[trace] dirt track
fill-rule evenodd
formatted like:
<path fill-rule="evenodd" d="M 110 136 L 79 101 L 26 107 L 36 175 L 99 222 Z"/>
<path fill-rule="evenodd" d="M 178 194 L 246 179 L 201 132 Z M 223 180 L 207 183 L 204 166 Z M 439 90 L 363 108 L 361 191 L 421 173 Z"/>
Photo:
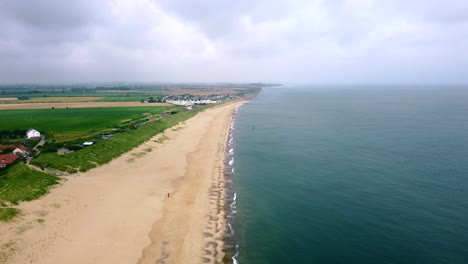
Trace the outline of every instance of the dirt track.
<path fill-rule="evenodd" d="M 0 104 L 0 110 L 26 109 L 45 109 L 54 107 L 55 108 L 94 108 L 103 107 L 101 108 L 110 107 L 141 107 L 146 106 L 144 107 L 151 106 L 167 106 L 172 105 L 167 103 L 152 103 L 130 102 L 72 102 L 68 103 L 32 103 L 10 104 Z"/>

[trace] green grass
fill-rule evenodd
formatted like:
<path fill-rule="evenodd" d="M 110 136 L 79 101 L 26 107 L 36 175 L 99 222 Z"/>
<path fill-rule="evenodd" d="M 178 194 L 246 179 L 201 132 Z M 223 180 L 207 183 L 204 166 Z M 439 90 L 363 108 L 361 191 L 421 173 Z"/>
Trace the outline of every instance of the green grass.
<path fill-rule="evenodd" d="M 7 222 L 13 219 L 18 215 L 19 215 L 20 211 L 19 210 L 15 208 L 7 207 L 6 208 L 0 207 L 0 221 Z"/>
<path fill-rule="evenodd" d="M 22 201 L 30 201 L 38 198 L 47 193 L 50 186 L 57 184 L 59 180 L 57 177 L 41 172 L 33 170 L 28 167 L 23 163 L 20 162 L 10 166 L 0 171 L 0 200 L 4 205 L 6 202 L 15 205 Z"/>
<path fill-rule="evenodd" d="M 134 130 L 130 130 L 94 145 L 72 153 L 61 156 L 59 156 L 54 153 L 44 153 L 32 160 L 32 164 L 36 165 L 43 168 L 48 167 L 62 171 L 65 171 L 70 173 L 83 172 L 106 163 L 130 150 L 148 140 L 156 134 L 161 132 L 173 126 L 182 121 L 184 121 L 193 116 L 200 111 L 207 108 L 209 106 L 204 106 L 191 111 L 182 112 L 169 116 L 157 121 L 145 124 Z"/>
<path fill-rule="evenodd" d="M 134 107 L 98 108 L 42 109 L 14 110 L 2 110 L 0 113 L 2 117 L 2 122 L 0 122 L 0 130 L 4 130 L 25 129 L 34 128 L 42 133 L 46 133 L 52 136 L 59 142 L 74 140 L 87 136 L 99 134 L 103 130 L 109 130 L 116 126 L 120 125 L 122 120 L 137 120 L 152 115 L 156 115 L 164 111 L 175 109 L 173 106 L 158 107 L 144 106 L 140 107 Z"/>

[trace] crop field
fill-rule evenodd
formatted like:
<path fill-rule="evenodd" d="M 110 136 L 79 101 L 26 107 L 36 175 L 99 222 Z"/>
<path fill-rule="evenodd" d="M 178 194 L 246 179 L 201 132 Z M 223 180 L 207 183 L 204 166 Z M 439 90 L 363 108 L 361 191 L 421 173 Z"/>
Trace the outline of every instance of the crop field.
<path fill-rule="evenodd" d="M 8 110 L 4 110 L 0 112 L 1 117 L 0 130 L 6 130 L 11 131 L 17 129 L 26 129 L 33 128 L 52 137 L 58 142 L 78 139 L 82 137 L 86 137 L 93 134 L 97 134 L 105 130 L 109 130 L 120 125 L 125 121 L 128 123 L 159 114 L 168 110 L 177 109 L 173 106 L 147 106 L 143 107 L 134 107 L 92 108 L 46 109 Z"/>
<path fill-rule="evenodd" d="M 100 97 L 92 96 L 94 97 L 88 96 L 90 97 L 79 96 L 81 97 L 75 96 L 62 97 L 64 96 L 60 97 L 36 97 L 26 100 L 22 100 L 15 102 L 18 103 L 47 103 L 68 102 L 85 102 L 98 101 L 98 100 L 103 98 L 104 97 Z"/>
<path fill-rule="evenodd" d="M 139 102 L 142 100 L 146 100 L 150 97 L 152 97 L 156 98 L 158 96 L 150 95 L 129 95 L 125 96 L 109 96 L 103 97 L 95 101 L 100 102 Z"/>

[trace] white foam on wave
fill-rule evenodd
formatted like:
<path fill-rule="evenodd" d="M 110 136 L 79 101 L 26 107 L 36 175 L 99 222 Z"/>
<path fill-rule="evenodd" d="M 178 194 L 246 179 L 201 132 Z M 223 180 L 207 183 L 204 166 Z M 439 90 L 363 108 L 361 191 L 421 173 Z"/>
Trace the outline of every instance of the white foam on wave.
<path fill-rule="evenodd" d="M 233 132 L 235 128 L 235 121 L 238 109 L 238 107 L 234 110 L 234 114 L 230 126 L 228 146 L 229 146 L 229 150 L 227 155 L 231 158 L 228 163 L 232 173 L 230 177 L 233 177 L 235 169 L 234 168 L 234 153 L 233 140 L 234 140 L 233 136 Z M 232 199 L 232 203 L 229 206 L 229 211 L 227 215 L 228 220 L 227 222 L 229 230 L 233 238 L 235 232 L 233 227 L 231 224 L 231 219 L 234 218 L 237 213 L 237 195 L 234 191 Z M 231 259 L 234 264 L 239 264 L 238 258 L 239 254 L 239 245 L 236 240 L 235 248 L 235 252 Z M 233 181 L 228 181 L 231 183 Z"/>
<path fill-rule="evenodd" d="M 230 205 L 231 208 L 235 208 L 236 207 L 236 203 L 237 195 L 235 192 L 233 196 L 233 201 Z"/>
<path fill-rule="evenodd" d="M 230 229 L 230 234 L 234 234 L 234 231 L 230 223 L 228 223 L 229 231 Z"/>
<path fill-rule="evenodd" d="M 238 258 L 237 260 L 240 250 L 239 251 L 239 246 L 237 243 L 236 248 L 236 252 L 234 256 L 232 258 L 234 264 L 239 264 Z"/>

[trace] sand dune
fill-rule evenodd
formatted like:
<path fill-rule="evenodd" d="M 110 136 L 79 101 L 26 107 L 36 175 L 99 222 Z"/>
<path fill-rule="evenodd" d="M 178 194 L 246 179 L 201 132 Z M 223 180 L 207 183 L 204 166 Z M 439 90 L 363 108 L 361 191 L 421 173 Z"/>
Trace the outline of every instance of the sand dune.
<path fill-rule="evenodd" d="M 173 263 L 214 263 L 222 259 L 222 240 L 224 225 L 224 213 L 221 209 L 223 201 L 223 164 L 225 145 L 233 112 L 242 102 L 232 104 L 207 110 L 175 128 L 167 130 L 164 134 L 169 140 L 157 142 L 160 135 L 108 164 L 79 175 L 68 177 L 64 183 L 42 199 L 21 204 L 24 215 L 19 221 L 0 225 L 0 244 L 10 243 L 14 245 L 14 253 L 6 263 Z"/>

